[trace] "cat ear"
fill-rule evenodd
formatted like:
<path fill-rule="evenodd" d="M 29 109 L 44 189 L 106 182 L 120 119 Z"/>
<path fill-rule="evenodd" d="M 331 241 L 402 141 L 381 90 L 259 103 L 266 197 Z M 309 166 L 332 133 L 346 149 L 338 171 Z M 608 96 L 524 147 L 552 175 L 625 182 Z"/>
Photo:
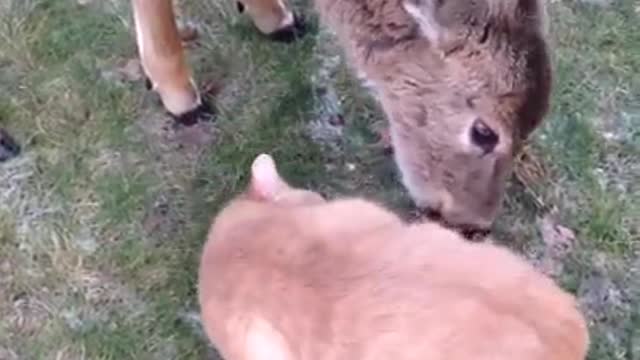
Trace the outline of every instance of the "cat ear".
<path fill-rule="evenodd" d="M 250 194 L 264 200 L 273 200 L 282 188 L 284 183 L 277 171 L 276 165 L 274 160 L 269 154 L 262 154 L 258 155 L 252 164 L 251 169 Z"/>

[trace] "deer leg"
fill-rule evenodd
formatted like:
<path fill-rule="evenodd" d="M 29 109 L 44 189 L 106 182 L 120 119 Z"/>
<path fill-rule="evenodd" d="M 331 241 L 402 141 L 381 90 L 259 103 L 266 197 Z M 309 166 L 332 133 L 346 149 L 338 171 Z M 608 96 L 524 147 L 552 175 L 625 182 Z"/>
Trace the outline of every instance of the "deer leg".
<path fill-rule="evenodd" d="M 191 70 L 186 59 L 185 52 L 176 22 L 172 0 L 131 0 L 135 25 L 136 41 L 141 62 L 145 75 L 145 87 L 150 88 L 158 94 L 165 109 L 176 121 L 185 125 L 195 124 L 200 115 L 208 111 L 212 108 L 203 103 L 200 93 L 192 76 Z"/>

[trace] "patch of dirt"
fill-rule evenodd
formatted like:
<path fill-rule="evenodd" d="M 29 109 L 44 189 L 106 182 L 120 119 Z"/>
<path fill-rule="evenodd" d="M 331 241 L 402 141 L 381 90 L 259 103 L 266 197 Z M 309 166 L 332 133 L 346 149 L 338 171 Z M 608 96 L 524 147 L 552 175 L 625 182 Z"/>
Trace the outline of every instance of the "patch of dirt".
<path fill-rule="evenodd" d="M 50 307 L 38 297 L 24 292 L 19 292 L 11 296 L 11 300 L 13 305 L 13 310 L 5 319 L 11 328 L 14 335 L 25 337 L 31 337 L 42 330 L 42 325 L 45 324 L 52 314 Z"/>
<path fill-rule="evenodd" d="M 551 277 L 557 279 L 562 275 L 565 269 L 564 261 L 569 254 L 573 252 L 577 241 L 574 231 L 559 223 L 557 214 L 552 212 L 545 215 L 537 220 L 537 227 L 542 239 L 542 244 L 539 246 L 530 245 L 524 254 L 538 270 Z"/>
<path fill-rule="evenodd" d="M 215 128 L 209 123 L 201 122 L 193 126 L 184 126 L 173 128 L 173 131 L 166 131 L 165 134 L 166 135 L 165 140 L 174 143 L 177 149 L 184 150 L 191 153 L 196 153 L 201 150 L 206 146 L 211 144 L 214 140 L 215 132 Z"/>
<path fill-rule="evenodd" d="M 134 291 L 107 274 L 95 271 L 78 271 L 69 278 L 68 291 L 73 295 L 82 300 L 81 305 L 65 303 L 59 304 L 60 310 L 58 315 L 70 330 L 79 331 L 96 324 L 108 324 L 111 320 L 111 315 L 116 312 L 126 314 L 128 319 L 138 318 L 148 311 L 148 305 Z"/>
<path fill-rule="evenodd" d="M 147 215 L 143 221 L 143 228 L 147 234 L 152 234 L 163 227 L 167 223 L 168 219 L 167 217 L 169 205 L 163 202 L 155 205 Z"/>
<path fill-rule="evenodd" d="M 627 261 L 632 259 L 623 259 L 601 252 L 597 252 L 591 256 L 589 263 L 590 269 L 581 281 L 577 291 L 577 296 L 581 309 L 603 337 L 600 341 L 605 341 L 617 349 L 627 348 L 632 341 L 634 336 L 638 336 L 637 332 L 633 329 L 634 313 L 637 315 L 638 308 L 640 301 L 638 290 L 639 281 L 636 265 L 637 260 Z"/>
<path fill-rule="evenodd" d="M 342 149 L 343 131 L 345 121 L 341 113 L 340 103 L 333 87 L 329 86 L 320 88 L 316 90 L 314 113 L 314 119 L 309 122 L 307 126 L 307 130 L 311 139 L 318 144 L 326 147 L 335 153 L 339 153 Z"/>
<path fill-rule="evenodd" d="M 585 315 L 592 324 L 596 324 L 599 332 L 603 338 L 598 340 L 603 341 L 618 349 L 626 348 L 629 341 L 633 341 L 634 334 L 629 332 L 630 317 L 632 313 L 632 307 L 639 304 L 631 298 L 630 289 L 618 282 L 613 281 L 610 275 L 605 272 L 597 271 L 581 282 L 577 295 L 580 307 Z"/>
<path fill-rule="evenodd" d="M 215 145 L 217 132 L 214 122 L 200 122 L 188 127 L 179 125 L 174 127 L 174 121 L 169 117 L 147 109 L 142 115 L 126 132 L 136 142 L 144 144 L 147 150 L 145 156 L 145 164 L 153 174 L 160 179 L 162 186 L 152 203 L 147 206 L 147 212 L 142 222 L 142 226 L 148 240 L 152 243 L 162 242 L 173 237 L 184 226 L 184 215 L 180 213 L 183 205 L 180 201 L 180 196 L 190 185 L 197 172 L 198 161 L 205 152 Z"/>
<path fill-rule="evenodd" d="M 552 214 L 547 214 L 539 221 L 539 228 L 542 235 L 542 238 L 551 255 L 555 257 L 562 257 L 569 253 L 573 248 L 576 240 L 575 233 L 570 229 L 558 223 Z"/>
<path fill-rule="evenodd" d="M 314 50 L 314 57 L 318 65 L 311 77 L 314 87 L 314 95 L 313 120 L 309 122 L 307 130 L 311 139 L 318 144 L 327 148 L 332 152 L 337 153 L 341 152 L 343 137 L 343 128 L 345 124 L 345 120 L 343 116 L 342 104 L 336 92 L 334 85 L 334 79 L 341 66 L 341 58 L 338 50 L 331 41 L 322 41 L 323 38 L 332 39 L 335 35 L 331 33 L 326 29 L 322 28 L 318 35 L 319 39 L 316 43 Z"/>
<path fill-rule="evenodd" d="M 556 277 L 560 276 L 564 269 L 563 260 L 573 249 L 576 238 L 574 232 L 570 229 L 558 224 L 554 218 L 550 215 L 545 215 L 538 223 L 538 227 L 545 245 L 539 258 L 536 264 L 541 271 L 549 276 Z"/>
<path fill-rule="evenodd" d="M 141 64 L 137 57 L 132 59 L 121 59 L 117 61 L 114 66 L 108 67 L 102 71 L 101 75 L 105 80 L 116 83 L 138 82 L 143 80 L 144 76 Z"/>
<path fill-rule="evenodd" d="M 604 273 L 594 273 L 582 282 L 578 292 L 578 296 L 582 307 L 590 319 L 599 322 L 614 320 L 610 318 L 611 314 L 617 314 L 628 313 L 631 309 L 630 299 L 627 293 L 615 283 Z"/>
<path fill-rule="evenodd" d="M 177 213 L 172 203 L 171 199 L 176 197 L 173 194 L 165 193 L 159 196 L 149 208 L 142 223 L 143 230 L 147 234 L 148 238 L 160 241 L 173 238 L 184 224 L 180 214 Z"/>
<path fill-rule="evenodd" d="M 536 268 L 557 281 L 567 280 L 566 275 L 573 281 L 577 281 L 575 292 L 579 307 L 587 319 L 590 327 L 604 338 L 597 341 L 604 341 L 616 348 L 623 348 L 629 337 L 628 329 L 632 307 L 638 303 L 639 298 L 634 293 L 638 283 L 636 270 L 624 259 L 616 258 L 611 255 L 599 252 L 593 253 L 585 260 L 584 255 L 586 250 L 580 248 L 581 244 L 574 231 L 558 221 L 557 213 L 550 213 L 538 219 L 537 226 L 542 239 L 542 245 L 531 245 L 526 251 L 526 256 Z"/>
<path fill-rule="evenodd" d="M 165 174 L 174 180 L 176 175 L 182 178 L 184 177 L 176 172 L 186 171 L 188 173 L 192 172 L 197 161 L 202 152 L 215 143 L 217 130 L 213 122 L 200 122 L 192 126 L 174 126 L 174 120 L 167 116 L 157 113 L 152 110 L 147 110 L 127 131 L 128 135 L 137 141 L 148 145 L 152 157 L 158 160 L 152 166 L 156 166 L 158 174 Z"/>

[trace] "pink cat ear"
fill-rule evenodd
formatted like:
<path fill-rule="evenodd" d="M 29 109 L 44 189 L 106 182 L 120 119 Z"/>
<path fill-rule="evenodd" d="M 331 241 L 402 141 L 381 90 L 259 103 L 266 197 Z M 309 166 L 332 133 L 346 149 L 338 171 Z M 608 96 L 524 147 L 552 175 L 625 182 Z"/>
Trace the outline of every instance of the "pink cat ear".
<path fill-rule="evenodd" d="M 282 181 L 278 173 L 274 159 L 269 155 L 264 153 L 257 156 L 251 167 L 251 180 L 250 189 L 253 195 L 265 200 L 273 200 L 282 186 Z"/>

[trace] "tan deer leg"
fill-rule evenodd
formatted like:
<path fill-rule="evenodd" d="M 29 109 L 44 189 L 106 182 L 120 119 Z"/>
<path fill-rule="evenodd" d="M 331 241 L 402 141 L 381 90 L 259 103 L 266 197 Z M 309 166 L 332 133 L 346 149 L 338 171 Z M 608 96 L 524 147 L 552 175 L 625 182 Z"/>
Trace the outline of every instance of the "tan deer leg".
<path fill-rule="evenodd" d="M 207 108 L 203 102 L 192 75 L 191 70 L 187 62 L 175 18 L 172 0 L 131 0 L 134 18 L 136 39 L 139 55 L 144 72 L 147 78 L 147 87 L 158 93 L 164 107 L 177 121 L 187 125 L 191 125 L 197 122 L 199 117 Z"/>
<path fill-rule="evenodd" d="M 302 18 L 294 14 L 290 7 L 285 0 L 235 0 L 237 9 L 241 13 L 246 13 L 259 32 L 268 36 L 271 40 L 283 42 L 292 42 L 304 36 L 307 30 L 306 26 Z"/>

